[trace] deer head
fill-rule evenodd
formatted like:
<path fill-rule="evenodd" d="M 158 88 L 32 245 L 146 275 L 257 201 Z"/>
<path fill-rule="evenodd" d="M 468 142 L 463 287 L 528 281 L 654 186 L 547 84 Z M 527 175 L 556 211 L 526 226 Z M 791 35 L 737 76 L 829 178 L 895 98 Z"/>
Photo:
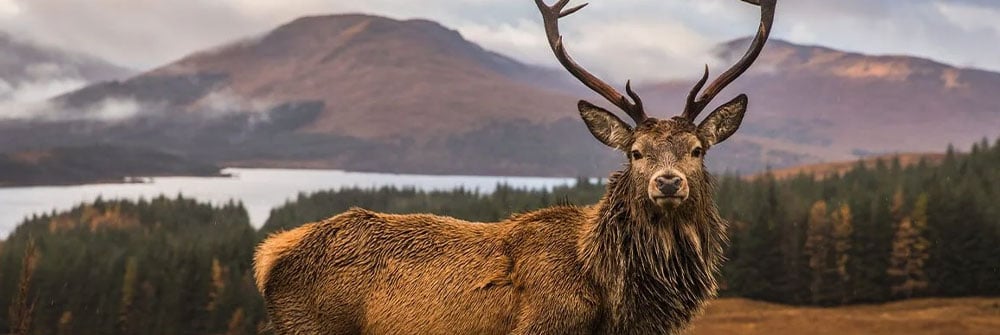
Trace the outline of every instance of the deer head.
<path fill-rule="evenodd" d="M 749 101 L 744 93 L 717 108 L 696 126 L 697 117 L 721 90 L 745 72 L 757 58 L 769 37 L 777 0 L 741 0 L 761 7 L 760 27 L 749 49 L 739 62 L 725 72 L 702 91 L 709 75 L 707 65 L 702 77 L 690 92 L 686 105 L 680 115 L 667 119 L 659 119 L 646 116 L 641 99 L 627 81 L 626 86 L 627 97 L 580 66 L 568 55 L 559 32 L 558 20 L 584 8 L 587 4 L 565 9 L 570 0 L 561 0 L 549 7 L 543 0 L 535 0 L 542 15 L 548 41 L 559 62 L 576 78 L 619 108 L 635 122 L 633 127 L 609 111 L 582 100 L 578 106 L 582 117 L 593 136 L 606 145 L 626 153 L 628 159 L 627 174 L 637 186 L 644 182 L 648 200 L 665 209 L 683 205 L 693 193 L 701 194 L 700 189 L 710 187 L 703 159 L 708 149 L 734 135 L 741 123 Z"/>

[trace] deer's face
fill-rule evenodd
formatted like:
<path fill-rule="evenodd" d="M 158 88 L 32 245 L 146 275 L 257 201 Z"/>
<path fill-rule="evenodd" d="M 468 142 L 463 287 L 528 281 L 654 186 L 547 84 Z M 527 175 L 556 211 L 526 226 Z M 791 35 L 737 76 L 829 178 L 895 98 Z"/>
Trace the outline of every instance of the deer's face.
<path fill-rule="evenodd" d="M 628 160 L 631 182 L 636 184 L 637 189 L 645 189 L 649 200 L 664 209 L 677 207 L 689 199 L 693 188 L 709 187 L 703 159 L 707 150 L 731 136 L 738 129 L 747 106 L 746 96 L 741 96 L 718 108 L 698 126 L 681 117 L 664 120 L 649 118 L 633 128 L 608 111 L 585 102 L 580 103 L 580 112 L 593 135 L 601 142 L 625 153 Z"/>
<path fill-rule="evenodd" d="M 609 112 L 584 101 L 579 104 L 580 112 L 594 136 L 603 143 L 629 154 L 630 175 L 638 175 L 647 180 L 649 199 L 662 207 L 676 206 L 687 200 L 691 192 L 693 178 L 701 178 L 705 173 L 701 160 L 704 153 L 710 146 L 721 142 L 734 133 L 741 123 L 747 104 L 747 96 L 741 95 L 716 110 L 696 127 L 694 122 L 707 105 L 727 86 L 749 69 L 762 51 L 772 29 L 777 0 L 741 0 L 760 7 L 761 13 L 760 25 L 749 49 L 737 63 L 705 87 L 709 76 L 709 70 L 707 64 L 703 76 L 689 93 L 683 113 L 678 117 L 668 120 L 651 119 L 646 115 L 639 95 L 633 91 L 629 81 L 625 85 L 627 97 L 573 61 L 566 49 L 559 28 L 559 20 L 584 8 L 586 4 L 566 8 L 571 0 L 560 0 L 551 5 L 546 4 L 546 0 L 534 0 L 542 16 L 548 42 L 560 64 L 585 85 L 618 107 L 637 123 L 634 130 L 627 124 Z M 702 182 L 696 187 L 708 187 L 708 182 Z"/>
<path fill-rule="evenodd" d="M 702 160 L 705 152 L 703 143 L 696 135 L 694 126 L 685 121 L 673 119 L 669 120 L 649 119 L 633 131 L 633 140 L 627 153 L 632 175 L 636 182 L 645 184 L 649 199 L 661 207 L 675 207 L 688 199 L 693 182 L 703 179 L 704 167 Z"/>

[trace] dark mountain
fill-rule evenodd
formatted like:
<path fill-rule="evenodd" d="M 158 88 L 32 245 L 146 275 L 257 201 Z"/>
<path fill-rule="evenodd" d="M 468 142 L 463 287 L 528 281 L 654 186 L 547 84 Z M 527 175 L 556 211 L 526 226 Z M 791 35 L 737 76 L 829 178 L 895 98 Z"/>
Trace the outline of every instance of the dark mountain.
<path fill-rule="evenodd" d="M 218 168 L 206 163 L 194 161 L 178 155 L 149 149 L 95 145 L 96 146 L 59 147 L 46 150 L 24 151 L 4 154 L 0 154 L 0 187 L 35 185 L 76 184 L 103 182 L 115 183 L 124 181 L 126 177 L 145 176 L 216 176 L 221 174 Z"/>

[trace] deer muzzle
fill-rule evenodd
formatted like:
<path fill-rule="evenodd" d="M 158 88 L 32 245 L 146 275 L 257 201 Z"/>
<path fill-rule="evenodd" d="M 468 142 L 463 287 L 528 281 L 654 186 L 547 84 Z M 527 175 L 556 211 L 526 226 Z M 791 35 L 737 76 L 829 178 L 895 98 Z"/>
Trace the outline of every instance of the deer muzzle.
<path fill-rule="evenodd" d="M 670 169 L 656 175 L 651 179 L 649 187 L 649 196 L 651 200 L 661 207 L 671 207 L 679 205 L 688 198 L 689 192 L 689 188 L 688 183 L 684 175 L 673 169 Z"/>

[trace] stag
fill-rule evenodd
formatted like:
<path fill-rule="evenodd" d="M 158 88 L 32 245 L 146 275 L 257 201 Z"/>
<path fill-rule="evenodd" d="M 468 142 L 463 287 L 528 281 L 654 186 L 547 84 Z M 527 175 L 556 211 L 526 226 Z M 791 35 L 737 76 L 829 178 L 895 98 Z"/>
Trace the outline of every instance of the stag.
<path fill-rule="evenodd" d="M 696 118 L 720 91 L 748 69 L 767 42 L 777 0 L 742 0 L 761 7 L 760 27 L 747 53 L 731 68 L 705 88 L 708 70 L 692 89 L 682 114 L 666 120 L 646 116 L 640 97 L 626 83 L 627 98 L 577 64 L 568 55 L 559 32 L 558 20 L 579 10 L 585 5 L 565 9 L 569 0 L 560 0 L 552 6 L 537 0 L 551 48 L 561 64 L 575 77 L 619 108 L 635 122 L 633 127 L 607 110 L 582 100 L 578 106 L 582 119 L 597 140 L 626 154 L 627 164 L 609 177 L 605 194 L 597 204 L 588 207 L 558 206 L 516 215 L 497 223 L 479 223 L 426 214 L 396 215 L 353 209 L 322 221 L 270 236 L 256 249 L 254 276 L 277 334 L 674 334 L 679 333 L 717 292 L 716 278 L 727 239 L 726 225 L 713 203 L 711 178 L 704 165 L 705 151 L 730 137 L 741 124 L 748 102 L 743 94 L 717 108 L 696 126 Z"/>

